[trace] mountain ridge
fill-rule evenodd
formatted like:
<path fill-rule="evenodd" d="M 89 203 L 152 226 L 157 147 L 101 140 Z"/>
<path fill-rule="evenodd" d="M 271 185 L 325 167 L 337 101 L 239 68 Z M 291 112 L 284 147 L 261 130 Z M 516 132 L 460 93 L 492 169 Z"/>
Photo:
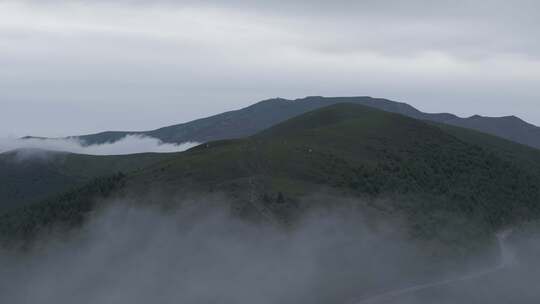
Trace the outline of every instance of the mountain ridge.
<path fill-rule="evenodd" d="M 111 143 L 119 140 L 127 135 L 138 135 L 154 137 L 166 143 L 205 142 L 246 137 L 254 134 L 293 117 L 310 111 L 337 103 L 346 102 L 356 103 L 393 113 L 397 113 L 417 119 L 432 121 L 470 129 L 501 137 L 522 144 L 536 148 L 540 148 L 540 128 L 515 116 L 490 117 L 475 115 L 468 117 L 462 117 L 449 113 L 425 113 L 406 103 L 393 101 L 388 99 L 365 96 L 351 97 L 333 97 L 309 96 L 292 100 L 281 98 L 266 99 L 241 109 L 230 111 L 184 123 L 164 127 L 148 131 L 108 131 L 92 134 L 77 136 L 70 136 L 69 138 L 79 139 L 83 145 L 89 145 Z"/>

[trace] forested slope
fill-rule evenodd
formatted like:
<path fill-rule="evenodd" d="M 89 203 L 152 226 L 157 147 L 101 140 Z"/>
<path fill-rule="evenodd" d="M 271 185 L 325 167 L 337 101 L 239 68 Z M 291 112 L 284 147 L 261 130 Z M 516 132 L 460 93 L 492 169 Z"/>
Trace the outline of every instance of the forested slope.
<path fill-rule="evenodd" d="M 78 191 L 68 195 L 71 208 L 70 213 L 78 219 L 88 212 L 88 197 L 128 196 L 144 203 L 175 202 L 166 198 L 216 194 L 223 194 L 233 213 L 250 218 L 292 224 L 296 218 L 315 206 L 332 206 L 332 199 L 315 202 L 305 198 L 321 192 L 337 197 L 356 198 L 359 208 L 374 208 L 387 215 L 399 215 L 407 220 L 410 237 L 440 244 L 438 252 L 452 253 L 472 251 L 484 239 L 503 227 L 538 218 L 540 214 L 540 179 L 533 167 L 525 165 L 539 156 L 534 150 L 493 138 L 484 138 L 482 133 L 471 134 L 465 129 L 450 129 L 404 116 L 390 113 L 359 105 L 344 103 L 320 109 L 301 115 L 251 137 L 243 139 L 212 142 L 202 145 L 121 177 L 121 184 L 115 179 L 104 181 L 112 191 Z M 27 214 L 32 214 L 32 218 L 47 217 L 46 221 L 35 220 L 29 225 L 12 225 L 3 231 L 21 227 L 32 232 L 41 224 L 51 225 L 56 217 L 63 223 L 66 198 L 47 202 L 46 213 L 39 204 L 25 210 L 8 214 L 1 222 L 19 223 L 27 220 Z M 474 137 L 482 137 L 482 144 L 474 144 Z"/>

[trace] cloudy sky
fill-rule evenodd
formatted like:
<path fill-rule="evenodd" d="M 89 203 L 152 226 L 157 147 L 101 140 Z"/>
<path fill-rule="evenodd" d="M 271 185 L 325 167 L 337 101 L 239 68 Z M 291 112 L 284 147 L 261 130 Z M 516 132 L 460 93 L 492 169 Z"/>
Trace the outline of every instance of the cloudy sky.
<path fill-rule="evenodd" d="M 451 112 L 464 116 L 475 114 L 495 116 L 514 114 L 540 125 L 540 1 L 513 1 L 436 1 L 420 0 L 398 1 L 333 1 L 303 0 L 277 4 L 273 1 L 216 0 L 212 1 L 112 1 L 0 0 L 0 136 L 18 136 L 25 135 L 60 136 L 107 130 L 143 130 L 181 122 L 245 106 L 262 99 L 274 97 L 298 98 L 308 95 L 342 96 L 367 95 L 405 101 L 427 112 Z"/>

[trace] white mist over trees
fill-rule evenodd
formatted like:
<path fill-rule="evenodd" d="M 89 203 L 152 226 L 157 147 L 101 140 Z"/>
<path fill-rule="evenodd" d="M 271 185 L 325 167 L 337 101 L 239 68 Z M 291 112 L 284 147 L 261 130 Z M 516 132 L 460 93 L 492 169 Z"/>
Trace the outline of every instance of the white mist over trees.
<path fill-rule="evenodd" d="M 179 152 L 184 151 L 199 144 L 191 142 L 179 144 L 164 143 L 155 138 L 144 136 L 132 135 L 128 135 L 120 140 L 113 143 L 108 143 L 92 145 L 84 145 L 80 140 L 67 138 L 63 139 L 42 139 L 38 138 L 22 139 L 0 139 L 0 153 L 15 150 L 22 150 L 18 153 L 21 159 L 28 158 L 37 157 L 41 154 L 38 150 L 57 151 L 93 155 L 121 155 L 139 153 L 154 152 L 158 153 Z"/>
<path fill-rule="evenodd" d="M 380 293 L 438 279 L 418 276 L 421 270 L 429 268 L 422 256 L 422 248 L 416 243 L 406 238 L 402 226 L 388 221 L 379 221 L 347 208 L 314 212 L 307 216 L 298 224 L 288 227 L 280 227 L 241 220 L 230 215 L 217 200 L 209 203 L 202 198 L 182 203 L 182 208 L 173 210 L 138 206 L 122 201 L 96 213 L 84 227 L 68 234 L 60 231 L 46 235 L 23 252 L 7 249 L 0 253 L 0 290 L 0 301 L 4 303 L 220 303 L 364 303 L 360 300 Z M 508 271 L 496 271 L 486 278 L 492 285 L 505 284 Z M 416 295 L 412 293 L 397 298 L 397 303 L 423 303 L 425 294 Z M 472 279 L 461 283 L 468 288 L 477 285 L 485 288 L 482 279 L 474 280 L 474 273 L 485 266 L 471 266 Z M 445 295 L 450 299 L 460 299 L 460 303 L 466 303 L 469 298 L 458 295 L 454 292 Z M 449 292 L 444 285 L 429 292 Z M 513 299 L 524 299 L 531 295 L 515 294 Z M 527 282 L 531 277 L 521 276 L 518 282 Z M 515 273 L 508 278 L 516 279 Z"/>

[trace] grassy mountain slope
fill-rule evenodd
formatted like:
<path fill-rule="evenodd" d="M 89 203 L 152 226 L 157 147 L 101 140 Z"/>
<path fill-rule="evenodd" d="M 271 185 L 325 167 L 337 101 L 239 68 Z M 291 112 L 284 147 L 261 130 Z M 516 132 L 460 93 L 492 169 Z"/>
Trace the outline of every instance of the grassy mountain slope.
<path fill-rule="evenodd" d="M 536 174 L 482 147 L 465 142 L 437 127 L 406 117 L 351 104 L 340 104 L 305 114 L 244 140 L 216 143 L 200 147 L 143 172 L 133 180 L 138 181 L 156 180 L 158 184 L 195 185 L 207 190 L 226 188 L 236 182 L 244 187 L 249 179 L 260 178 L 263 190 L 267 188 L 270 193 L 283 192 L 286 198 L 309 192 L 322 186 L 327 186 L 358 195 L 373 197 L 383 195 L 430 197 L 431 203 L 418 209 L 425 211 L 432 209 L 466 214 L 494 229 L 537 212 L 539 193 Z"/>
<path fill-rule="evenodd" d="M 148 166 L 153 163 L 168 158 L 169 154 L 140 154 L 121 156 L 95 156 L 56 152 L 32 150 L 19 150 L 0 154 L 0 213 L 15 208 L 42 200 L 50 196 L 70 189 L 79 187 L 99 176 L 112 174 L 118 172 L 127 172 Z"/>
<path fill-rule="evenodd" d="M 68 194 L 47 202 L 46 214 L 40 204 L 7 214 L 0 222 L 18 224 L 5 226 L 0 230 L 11 234 L 36 230 L 40 223 L 64 222 L 73 216 L 79 218 L 90 209 L 90 197 L 128 194 L 138 198 L 146 196 L 145 201 L 161 201 L 169 195 L 185 196 L 195 193 L 222 193 L 229 197 L 232 209 L 239 214 L 288 222 L 312 207 L 313 201 L 302 198 L 322 192 L 358 198 L 359 208 L 374 208 L 385 214 L 398 214 L 408 219 L 411 235 L 416 238 L 440 243 L 439 252 L 467 252 L 480 245 L 476 241 L 506 226 L 540 217 L 540 179 L 535 169 L 524 165 L 529 156 L 521 150 L 514 152 L 524 160 L 514 161 L 509 157 L 512 147 L 524 147 L 496 139 L 482 139 L 496 142 L 491 146 L 483 146 L 471 143 L 476 136 L 486 136 L 481 133 L 468 134 L 469 130 L 454 128 L 451 132 L 438 126 L 404 116 L 353 104 L 337 104 L 301 115 L 246 139 L 219 141 L 202 145 L 116 179 L 101 181 L 97 189 L 114 189 L 110 191 L 95 191 L 95 186 Z M 498 151 L 497 145 L 504 145 L 509 150 L 503 153 Z M 156 198 L 147 194 L 153 191 L 161 196 Z M 332 200 L 321 203 L 332 205 Z M 459 132 L 468 133 L 458 137 Z"/>
<path fill-rule="evenodd" d="M 439 127 L 445 132 L 450 134 L 470 144 L 478 145 L 485 149 L 497 154 L 501 157 L 508 161 L 513 162 L 520 166 L 528 168 L 532 173 L 540 174 L 540 154 L 538 149 L 522 144 L 517 143 L 506 139 L 470 129 L 444 124 L 435 123 L 432 125 Z"/>
<path fill-rule="evenodd" d="M 88 144 L 97 144 L 116 141 L 129 134 L 135 134 L 155 137 L 165 142 L 181 143 L 190 141 L 199 142 L 206 142 L 225 139 L 243 138 L 254 134 L 293 117 L 312 110 L 338 103 L 347 102 L 360 104 L 382 110 L 407 116 L 418 119 L 433 121 L 480 131 L 533 147 L 540 148 L 540 128 L 512 116 L 495 118 L 491 117 L 474 116 L 466 118 L 461 118 L 453 114 L 443 113 L 436 114 L 424 113 L 405 103 L 401 103 L 383 99 L 367 97 L 332 97 L 328 98 L 315 96 L 294 100 L 288 100 L 279 98 L 266 100 L 236 111 L 232 111 L 186 123 L 143 132 L 106 132 L 76 137 Z"/>

